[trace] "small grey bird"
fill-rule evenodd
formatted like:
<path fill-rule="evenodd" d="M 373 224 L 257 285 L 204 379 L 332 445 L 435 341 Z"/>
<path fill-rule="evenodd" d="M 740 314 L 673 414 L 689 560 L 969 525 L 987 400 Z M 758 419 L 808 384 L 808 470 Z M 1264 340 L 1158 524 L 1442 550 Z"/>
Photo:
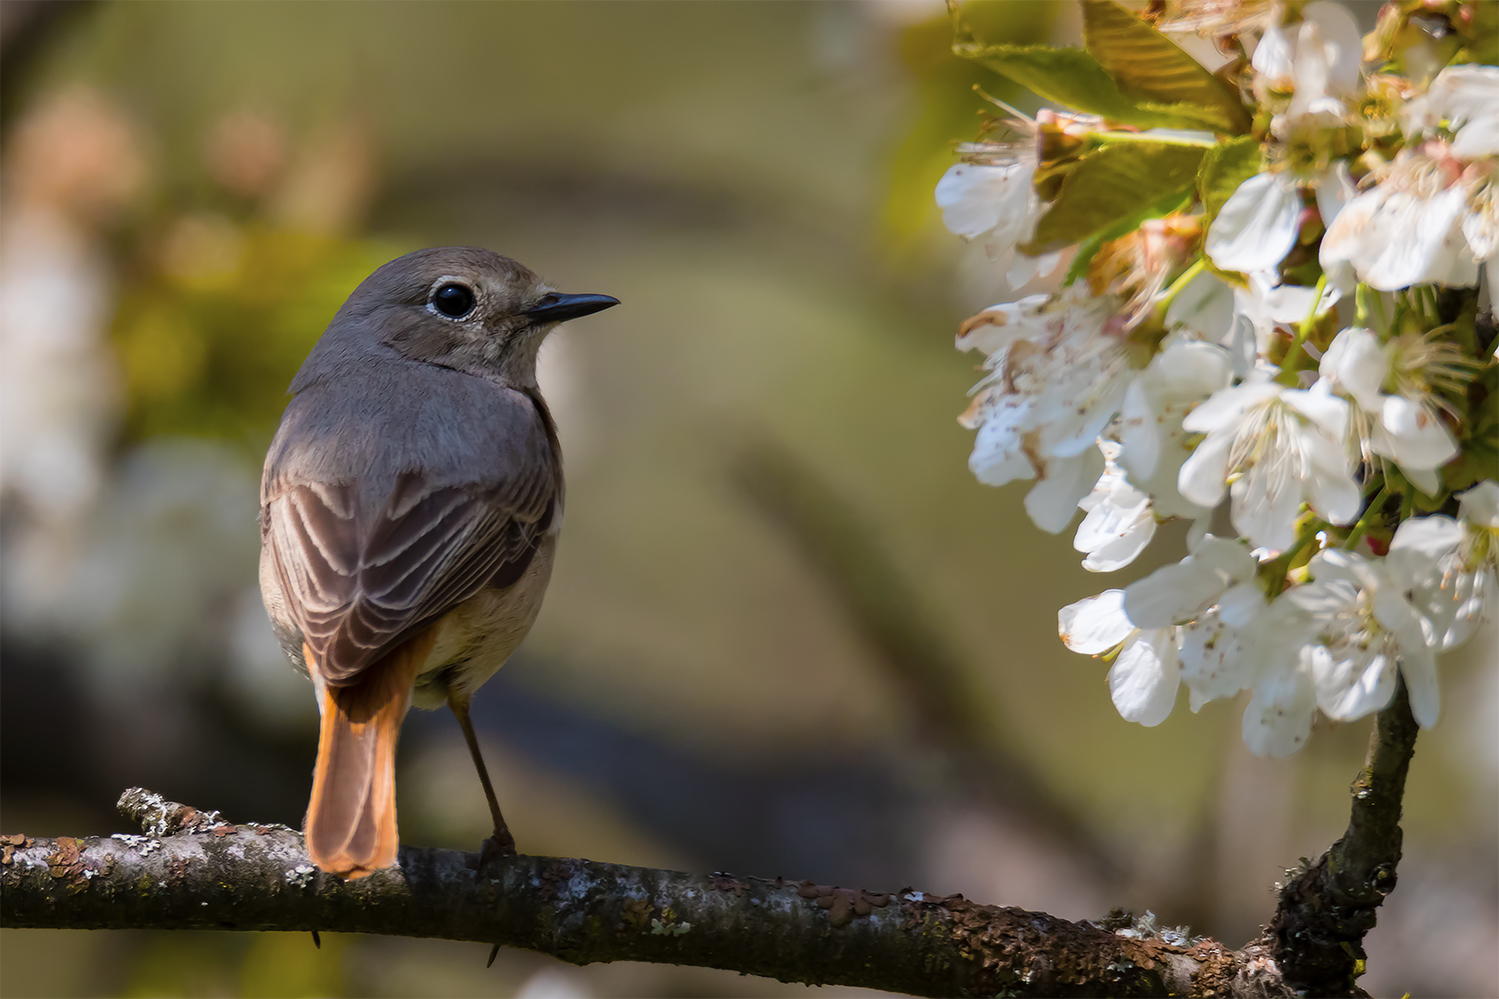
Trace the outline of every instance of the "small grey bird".
<path fill-rule="evenodd" d="M 556 324 L 619 304 L 612 296 L 557 293 L 519 262 L 480 248 L 436 248 L 408 254 L 380 267 L 354 291 L 315 346 L 290 386 L 291 399 L 266 458 L 261 489 L 261 590 L 276 635 L 295 665 L 311 676 L 321 714 L 320 741 L 304 834 L 310 857 L 322 869 L 354 879 L 395 863 L 398 845 L 394 788 L 394 757 L 400 726 L 410 703 L 430 709 L 446 703 L 459 719 L 496 827 L 485 852 L 514 853 L 470 720 L 469 703 L 475 689 L 498 670 L 526 635 L 540 610 L 563 517 L 564 483 L 557 433 L 534 376 L 539 346 Z"/>

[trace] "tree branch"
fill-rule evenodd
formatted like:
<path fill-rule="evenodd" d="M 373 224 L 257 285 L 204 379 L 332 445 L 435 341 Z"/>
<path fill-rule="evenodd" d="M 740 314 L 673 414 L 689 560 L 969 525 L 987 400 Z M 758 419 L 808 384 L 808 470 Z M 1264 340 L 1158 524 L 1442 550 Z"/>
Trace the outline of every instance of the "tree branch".
<path fill-rule="evenodd" d="M 1330 996 L 1365 996 L 1355 981 L 1363 973 L 1367 956 L 1361 942 L 1376 922 L 1376 910 L 1396 885 L 1396 868 L 1401 856 L 1402 832 L 1399 823 L 1405 782 L 1418 731 L 1402 681 L 1392 704 L 1377 715 L 1364 767 L 1352 785 L 1352 808 L 1348 830 L 1316 863 L 1298 872 L 1281 890 L 1277 911 L 1267 931 L 1271 948 L 1291 988 L 1308 994 Z"/>
<path fill-rule="evenodd" d="M 924 995 L 1114 996 L 1199 995 L 1262 997 L 1287 995 L 1275 963 L 1261 947 L 1234 952 L 1211 940 L 1193 940 L 1122 917 L 1098 924 L 904 890 L 896 895 L 723 874 L 702 876 L 569 859 L 524 856 L 501 859 L 477 877 L 472 853 L 402 847 L 398 867 L 352 882 L 317 871 L 307 860 L 300 834 L 283 826 L 232 823 L 134 788 L 121 799 L 121 810 L 141 821 L 147 835 L 47 839 L 12 836 L 0 837 L 0 925 L 8 927 L 102 929 L 131 928 L 363 932 L 496 943 L 544 952 L 576 964 L 623 959 L 721 968 L 805 983 L 857 985 Z"/>

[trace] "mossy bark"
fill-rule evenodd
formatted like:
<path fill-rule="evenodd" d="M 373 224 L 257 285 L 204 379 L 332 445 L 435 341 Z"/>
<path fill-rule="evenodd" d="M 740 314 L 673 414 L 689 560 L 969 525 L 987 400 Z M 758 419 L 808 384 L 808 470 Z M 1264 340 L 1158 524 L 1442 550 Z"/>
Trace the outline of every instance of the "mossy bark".
<path fill-rule="evenodd" d="M 1234 951 L 1210 940 L 1175 942 L 1028 911 L 909 891 L 887 894 L 801 882 L 680 873 L 571 859 L 521 856 L 499 859 L 477 875 L 475 855 L 443 850 L 402 848 L 397 866 L 352 882 L 318 871 L 308 862 L 300 834 L 284 827 L 229 823 L 212 814 L 134 792 L 126 807 L 152 834 L 79 839 L 4 836 L 0 879 L 3 926 L 96 929 L 138 928 L 362 932 L 495 943 L 544 952 L 574 963 L 631 960 L 722 968 L 798 982 L 862 986 L 930 996 L 1006 995 L 1023 996 L 1287 995 L 1273 961 L 1260 950 Z"/>

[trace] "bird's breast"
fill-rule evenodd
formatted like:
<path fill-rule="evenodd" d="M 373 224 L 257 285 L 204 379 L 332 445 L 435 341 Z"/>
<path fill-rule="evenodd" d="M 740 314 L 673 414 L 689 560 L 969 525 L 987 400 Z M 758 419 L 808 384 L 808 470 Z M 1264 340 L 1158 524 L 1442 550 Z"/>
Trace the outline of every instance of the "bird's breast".
<path fill-rule="evenodd" d="M 452 609 L 434 624 L 437 634 L 433 649 L 420 669 L 413 698 L 415 706 L 430 709 L 445 705 L 451 692 L 469 694 L 495 673 L 526 637 L 540 611 L 553 564 L 557 538 L 555 531 L 543 535 L 528 569 L 516 583 L 504 589 L 486 588 Z"/>

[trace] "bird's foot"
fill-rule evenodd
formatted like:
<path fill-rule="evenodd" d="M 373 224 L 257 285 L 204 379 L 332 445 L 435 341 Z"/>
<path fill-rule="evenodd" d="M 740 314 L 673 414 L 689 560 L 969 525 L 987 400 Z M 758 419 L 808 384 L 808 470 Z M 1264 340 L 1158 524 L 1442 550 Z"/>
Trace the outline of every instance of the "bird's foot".
<path fill-rule="evenodd" d="M 517 856 L 518 852 L 514 838 L 507 827 L 502 826 L 494 831 L 491 837 L 485 839 L 482 843 L 477 865 L 476 876 L 481 876 L 490 863 L 501 858 Z"/>

